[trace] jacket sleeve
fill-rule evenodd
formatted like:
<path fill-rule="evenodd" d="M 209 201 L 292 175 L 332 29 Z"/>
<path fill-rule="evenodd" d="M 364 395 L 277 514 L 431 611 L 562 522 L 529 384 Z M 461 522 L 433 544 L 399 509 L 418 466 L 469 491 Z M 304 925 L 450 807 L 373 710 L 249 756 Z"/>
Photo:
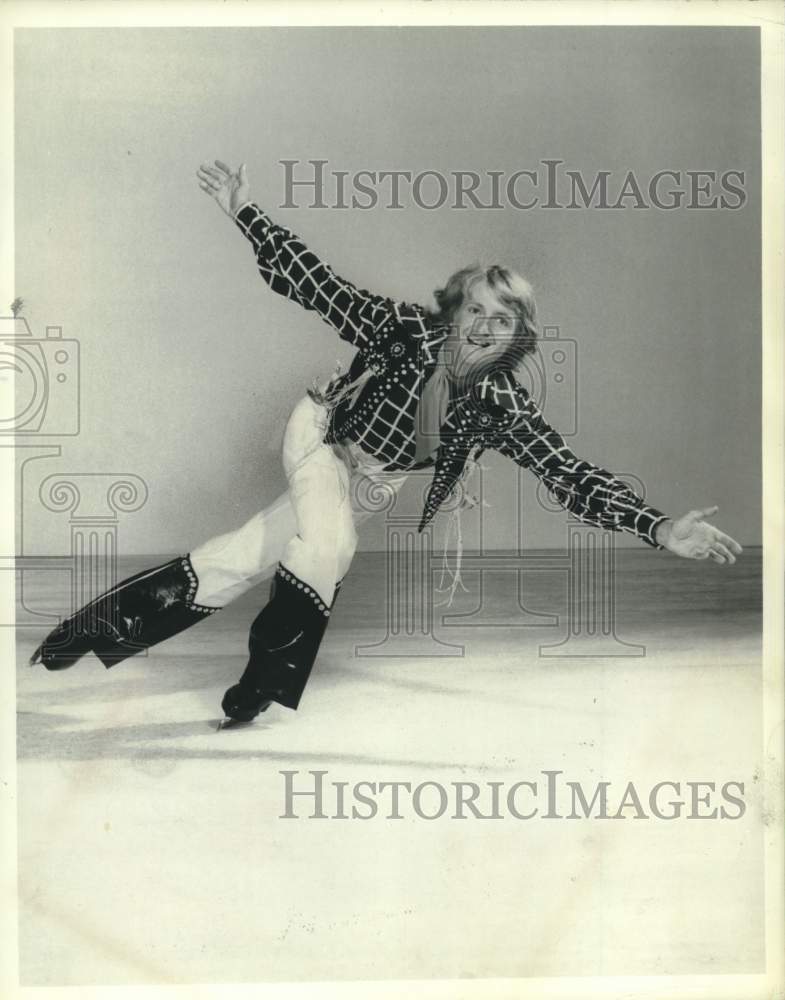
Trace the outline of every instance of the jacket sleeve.
<path fill-rule="evenodd" d="M 395 310 L 395 301 L 358 288 L 333 273 L 332 269 L 305 246 L 300 239 L 283 226 L 274 223 L 256 204 L 250 202 L 243 205 L 235 215 L 236 223 L 252 245 L 260 274 L 272 290 L 296 302 L 306 309 L 315 311 L 338 332 L 341 338 L 360 348 L 367 346 L 381 328 L 389 321 Z"/>
<path fill-rule="evenodd" d="M 528 393 L 508 372 L 498 372 L 478 383 L 477 391 L 479 404 L 496 429 L 489 438 L 488 445 L 535 474 L 546 486 L 559 503 L 583 522 L 607 529 L 629 532 L 654 548 L 663 549 L 656 541 L 656 526 L 669 518 L 663 512 L 646 504 L 641 496 L 610 472 L 576 456 L 566 444 L 562 436 L 549 425 Z"/>

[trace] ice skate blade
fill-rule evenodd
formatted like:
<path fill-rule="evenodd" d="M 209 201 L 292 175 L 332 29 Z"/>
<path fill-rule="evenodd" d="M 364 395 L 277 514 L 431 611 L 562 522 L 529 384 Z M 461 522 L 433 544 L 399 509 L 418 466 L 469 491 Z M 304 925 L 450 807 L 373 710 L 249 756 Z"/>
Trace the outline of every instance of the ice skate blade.
<path fill-rule="evenodd" d="M 42 655 L 41 646 L 39 646 L 30 657 L 28 662 L 28 666 L 32 667 L 39 663 L 42 659 Z"/>
<path fill-rule="evenodd" d="M 242 721 L 226 717 L 218 722 L 216 728 L 216 732 L 220 732 L 224 730 L 229 730 L 245 728 L 253 725 L 255 720 Z"/>

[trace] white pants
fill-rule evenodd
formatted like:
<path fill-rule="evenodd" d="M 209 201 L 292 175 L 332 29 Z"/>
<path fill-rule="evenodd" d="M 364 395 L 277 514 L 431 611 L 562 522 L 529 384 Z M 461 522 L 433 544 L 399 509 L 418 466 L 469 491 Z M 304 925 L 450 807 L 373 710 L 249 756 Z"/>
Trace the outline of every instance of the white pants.
<path fill-rule="evenodd" d="M 405 473 L 383 473 L 381 463 L 364 454 L 356 445 L 331 445 L 323 442 L 328 414 L 326 408 L 306 395 L 297 405 L 288 420 L 283 443 L 283 464 L 289 489 L 268 507 L 259 512 L 237 530 L 214 537 L 189 553 L 199 582 L 194 603 L 221 608 L 269 576 L 279 562 L 318 592 L 327 607 L 332 603 L 336 583 L 348 572 L 357 544 L 356 526 L 374 513 L 370 504 L 363 502 L 369 492 L 380 487 L 395 493 L 406 478 Z"/>

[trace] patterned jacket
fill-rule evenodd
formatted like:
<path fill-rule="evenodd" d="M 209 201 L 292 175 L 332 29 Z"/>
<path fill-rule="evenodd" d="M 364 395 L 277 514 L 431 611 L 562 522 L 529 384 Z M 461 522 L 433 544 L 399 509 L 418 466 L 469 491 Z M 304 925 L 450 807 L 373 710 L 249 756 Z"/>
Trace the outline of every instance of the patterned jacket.
<path fill-rule="evenodd" d="M 246 202 L 238 211 L 234 220 L 252 244 L 260 274 L 274 291 L 317 313 L 358 351 L 348 372 L 329 386 L 329 397 L 333 402 L 325 441 L 353 440 L 392 471 L 426 467 L 431 461 L 415 466 L 415 419 L 422 389 L 435 369 L 439 349 L 449 333 L 449 326 L 438 325 L 424 307 L 387 298 L 358 288 L 338 276 L 285 227 L 274 223 L 256 204 Z M 488 370 L 465 392 L 453 394 L 441 432 L 434 472 L 419 527 L 422 531 L 459 481 L 470 456 L 476 459 L 485 449 L 495 449 L 538 476 L 561 505 L 583 521 L 605 528 L 629 532 L 656 548 L 655 529 L 668 516 L 648 505 L 627 485 L 607 471 L 574 456 L 559 433 L 547 424 L 535 402 L 508 370 Z"/>

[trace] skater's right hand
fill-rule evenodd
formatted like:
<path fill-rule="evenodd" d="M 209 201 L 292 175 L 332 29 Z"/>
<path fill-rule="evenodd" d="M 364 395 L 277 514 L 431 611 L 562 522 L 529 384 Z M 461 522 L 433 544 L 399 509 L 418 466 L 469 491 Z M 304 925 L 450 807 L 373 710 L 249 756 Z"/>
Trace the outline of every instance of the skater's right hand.
<path fill-rule="evenodd" d="M 241 164 L 238 171 L 234 173 L 231 168 L 221 161 L 215 160 L 213 166 L 203 163 L 197 171 L 200 186 L 202 190 L 211 195 L 224 212 L 233 218 L 241 206 L 249 200 L 249 188 L 245 164 Z"/>

